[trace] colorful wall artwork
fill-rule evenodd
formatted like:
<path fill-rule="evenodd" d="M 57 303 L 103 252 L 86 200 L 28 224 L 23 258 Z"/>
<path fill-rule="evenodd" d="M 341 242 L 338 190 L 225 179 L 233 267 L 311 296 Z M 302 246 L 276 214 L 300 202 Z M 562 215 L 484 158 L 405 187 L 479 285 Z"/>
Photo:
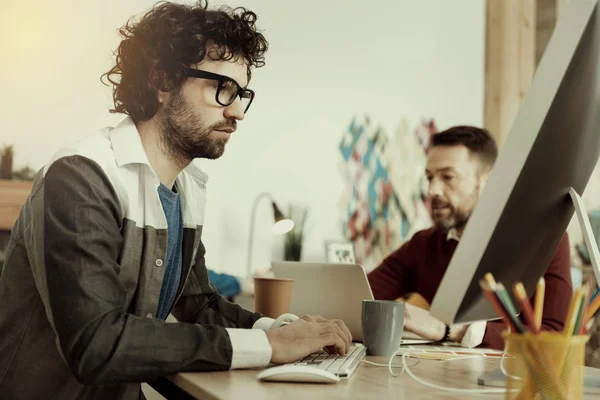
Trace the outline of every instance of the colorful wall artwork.
<path fill-rule="evenodd" d="M 342 159 L 342 171 L 345 181 L 344 191 L 340 199 L 340 208 L 342 212 L 342 223 L 344 236 L 354 244 L 356 261 L 369 270 L 377 266 L 382 260 L 416 232 L 431 225 L 426 198 L 426 182 L 424 178 L 424 171 L 430 136 L 437 131 L 433 120 L 424 120 L 411 132 L 406 121 L 402 122 L 392 138 L 379 126 L 374 125 L 368 116 L 361 118 L 355 116 L 344 133 L 339 148 Z"/>

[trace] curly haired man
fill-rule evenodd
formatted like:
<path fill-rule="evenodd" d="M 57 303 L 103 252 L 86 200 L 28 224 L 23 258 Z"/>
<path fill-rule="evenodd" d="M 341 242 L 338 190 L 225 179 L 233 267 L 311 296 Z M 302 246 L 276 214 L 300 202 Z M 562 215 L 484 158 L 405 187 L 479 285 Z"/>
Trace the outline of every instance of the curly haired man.
<path fill-rule="evenodd" d="M 114 112 L 127 114 L 118 126 L 100 131 L 56 153 L 35 179 L 34 187 L 12 231 L 0 284 L 0 391 L 2 399 L 137 399 L 143 397 L 139 384 L 183 371 L 202 371 L 257 367 L 295 361 L 320 349 L 345 355 L 352 339 L 344 322 L 309 315 L 283 326 L 259 314 L 250 312 L 221 298 L 209 281 L 201 238 L 205 209 L 207 175 L 190 162 L 196 158 L 219 158 L 227 143 L 253 102 L 254 92 L 248 88 L 252 69 L 263 65 L 268 42 L 255 28 L 256 14 L 243 8 L 211 10 L 204 2 L 191 6 L 160 2 L 137 22 L 128 22 L 120 31 L 123 38 L 116 53 L 116 65 L 103 76 L 113 85 Z M 180 323 L 168 323 L 164 320 L 171 313 Z"/>

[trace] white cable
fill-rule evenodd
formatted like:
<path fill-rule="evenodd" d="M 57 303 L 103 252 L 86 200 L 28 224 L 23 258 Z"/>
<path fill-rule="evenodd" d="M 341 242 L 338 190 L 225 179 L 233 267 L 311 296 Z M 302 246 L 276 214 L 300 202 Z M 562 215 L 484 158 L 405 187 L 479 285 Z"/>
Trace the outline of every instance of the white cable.
<path fill-rule="evenodd" d="M 404 371 L 404 365 L 391 365 L 391 362 L 392 358 L 390 358 L 390 362 L 387 364 L 381 364 L 373 362 L 366 360 L 363 359 L 362 362 L 371 365 L 382 367 L 388 367 L 389 371 L 392 376 L 396 377 L 398 376 L 393 373 L 392 368 L 403 368 L 402 372 L 400 374 L 402 375 Z M 411 365 L 411 367 L 413 367 L 419 364 L 421 359 L 417 359 L 415 364 Z"/>
<path fill-rule="evenodd" d="M 505 369 L 504 362 L 507 351 L 507 346 L 505 346 L 503 351 L 501 359 L 500 368 L 505 377 L 511 378 L 511 379 L 519 381 L 521 380 L 521 378 L 517 376 L 509 374 L 507 370 Z"/>
<path fill-rule="evenodd" d="M 428 382 L 417 377 L 409 368 L 406 362 L 407 354 L 406 352 L 402 357 L 404 368 L 409 375 L 418 382 L 426 386 L 436 389 L 448 391 L 458 393 L 467 393 L 490 394 L 498 394 L 505 393 L 508 391 L 505 389 L 463 389 L 447 387 L 441 386 Z"/>
<path fill-rule="evenodd" d="M 504 388 L 490 389 L 465 389 L 440 386 L 417 377 L 410 369 L 411 368 L 419 364 L 421 360 L 419 356 L 411 352 L 407 352 L 403 349 L 400 349 L 391 356 L 387 365 L 375 363 L 367 360 L 362 360 L 362 362 L 372 365 L 384 367 L 387 366 L 391 375 L 394 377 L 399 377 L 395 375 L 392 368 L 402 368 L 401 375 L 406 371 L 412 378 L 423 385 L 436 389 L 457 393 L 478 394 L 499 394 L 517 392 L 520 390 L 516 389 L 511 389 L 509 390 Z M 506 370 L 504 366 L 504 360 L 507 352 L 505 346 L 501 360 L 501 370 L 504 375 L 513 379 L 520 380 L 522 379 L 516 376 L 510 375 Z M 392 365 L 392 362 L 399 353 L 402 353 L 402 365 Z M 407 358 L 410 354 L 417 359 L 416 363 L 410 366 L 407 364 Z"/>
<path fill-rule="evenodd" d="M 447 387 L 441 386 L 428 382 L 417 377 L 410 369 L 410 367 L 414 367 L 408 365 L 406 360 L 409 355 L 410 354 L 415 357 L 420 361 L 420 357 L 413 353 L 405 352 L 402 356 L 402 365 L 403 369 L 401 374 L 405 371 L 415 380 L 420 383 L 426 386 L 436 389 L 448 391 L 458 393 L 462 393 L 493 394 L 498 394 L 519 391 L 515 389 L 511 390 L 503 389 L 464 389 Z M 391 376 L 398 377 L 392 373 L 392 361 L 398 353 L 405 351 L 403 350 L 399 350 L 390 357 L 388 365 Z"/>
<path fill-rule="evenodd" d="M 388 367 L 388 365 L 386 364 L 382 364 L 373 362 L 366 360 L 363 359 L 362 362 L 370 365 L 382 367 Z M 393 368 L 403 368 L 403 365 L 392 365 Z"/>

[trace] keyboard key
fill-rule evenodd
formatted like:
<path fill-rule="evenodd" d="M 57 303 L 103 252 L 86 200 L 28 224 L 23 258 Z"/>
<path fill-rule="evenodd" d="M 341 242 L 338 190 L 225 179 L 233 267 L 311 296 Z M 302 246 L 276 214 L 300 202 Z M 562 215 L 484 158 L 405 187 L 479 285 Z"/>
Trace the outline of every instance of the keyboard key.
<path fill-rule="evenodd" d="M 341 366 L 349 360 L 346 359 L 337 359 L 326 369 L 331 371 L 340 369 Z"/>
<path fill-rule="evenodd" d="M 333 360 L 328 360 L 321 362 L 318 368 L 323 369 L 328 369 L 328 367 L 335 361 Z"/>

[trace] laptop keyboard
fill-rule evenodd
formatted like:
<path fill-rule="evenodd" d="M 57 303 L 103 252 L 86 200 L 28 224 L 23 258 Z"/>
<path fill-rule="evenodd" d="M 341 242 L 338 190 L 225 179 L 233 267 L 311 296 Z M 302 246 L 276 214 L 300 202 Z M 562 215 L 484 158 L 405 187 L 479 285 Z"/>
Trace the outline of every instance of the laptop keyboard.
<path fill-rule="evenodd" d="M 352 343 L 347 354 L 343 356 L 329 354 L 323 350 L 312 354 L 294 363 L 286 364 L 291 365 L 311 366 L 326 370 L 333 373 L 341 378 L 347 378 L 352 374 L 366 354 L 366 349 L 362 343 Z"/>

